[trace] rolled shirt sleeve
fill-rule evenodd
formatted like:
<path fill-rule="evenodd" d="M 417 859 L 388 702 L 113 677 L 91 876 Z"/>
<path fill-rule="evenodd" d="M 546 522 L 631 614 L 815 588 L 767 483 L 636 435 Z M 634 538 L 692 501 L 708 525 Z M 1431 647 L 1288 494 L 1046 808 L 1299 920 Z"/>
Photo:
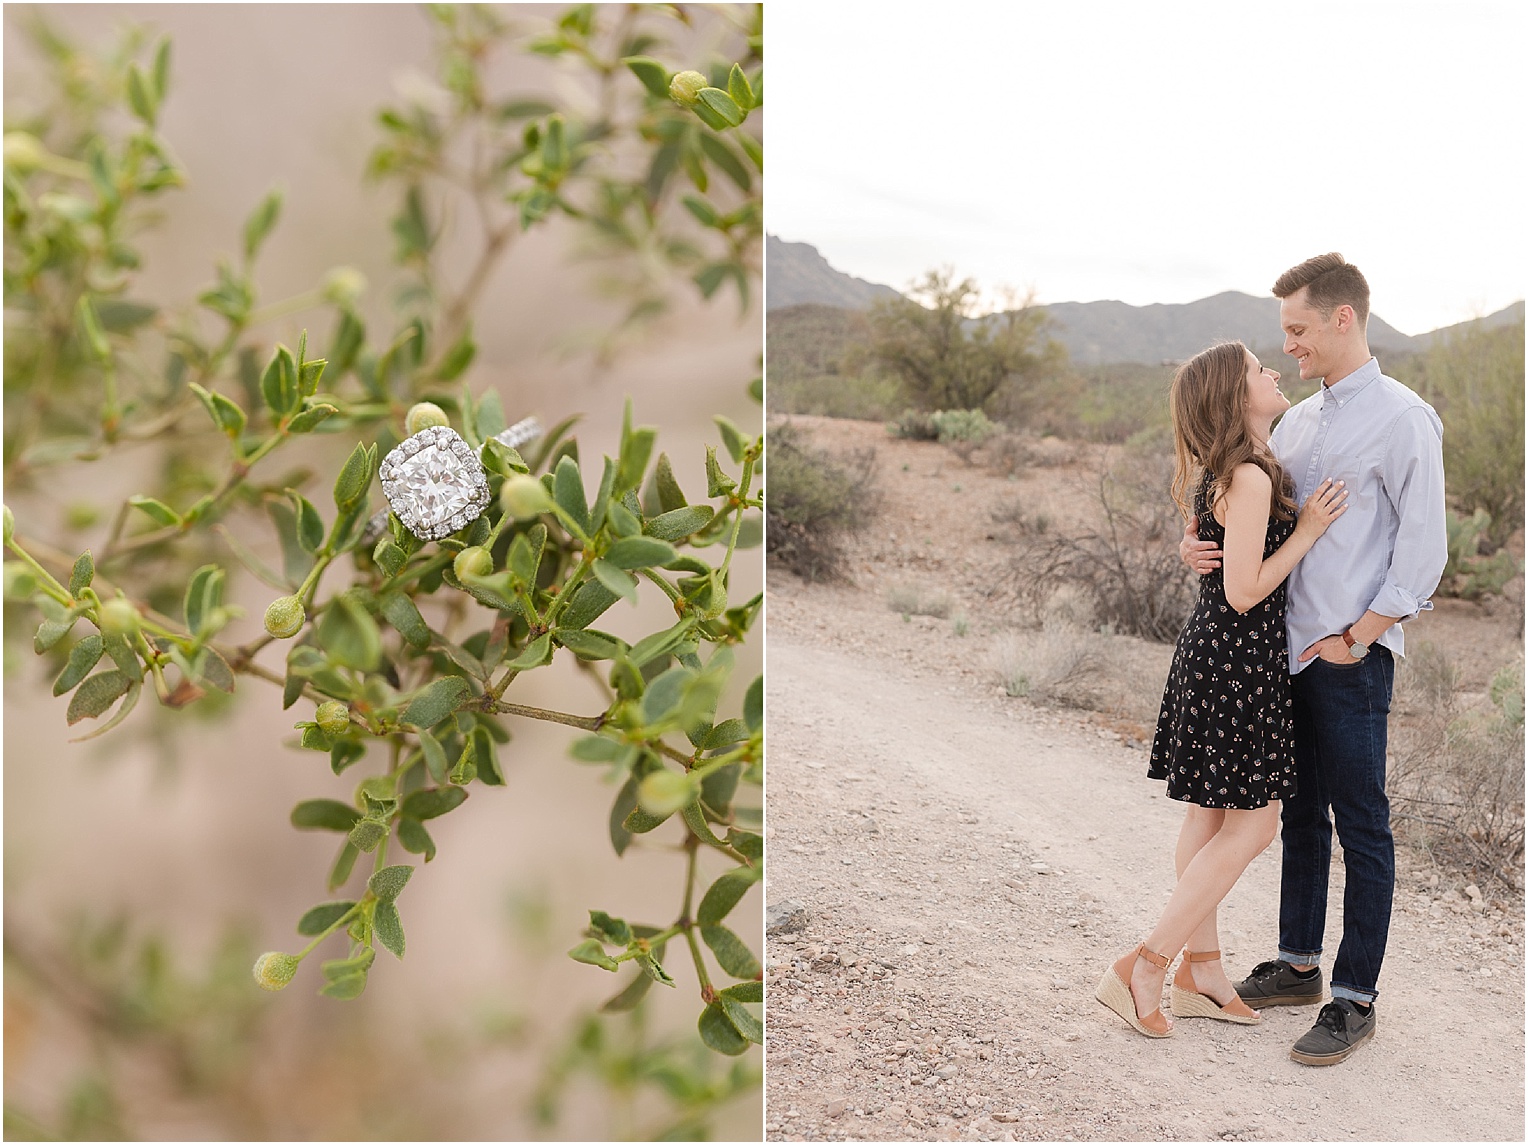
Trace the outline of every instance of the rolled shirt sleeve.
<path fill-rule="evenodd" d="M 1447 541 L 1441 423 L 1432 408 L 1420 404 L 1405 411 L 1395 421 L 1386 447 L 1380 475 L 1383 489 L 1395 511 L 1398 525 L 1386 579 L 1368 608 L 1375 613 L 1407 620 L 1433 607 L 1429 599 L 1439 583 L 1447 560 Z"/>

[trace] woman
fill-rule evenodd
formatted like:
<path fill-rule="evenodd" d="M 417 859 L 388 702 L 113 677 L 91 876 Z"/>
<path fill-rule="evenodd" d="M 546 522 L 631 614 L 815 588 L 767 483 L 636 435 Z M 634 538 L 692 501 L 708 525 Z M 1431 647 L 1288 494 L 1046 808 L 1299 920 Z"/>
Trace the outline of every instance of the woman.
<path fill-rule="evenodd" d="M 1287 666 L 1284 583 L 1291 570 L 1345 508 L 1343 482 L 1323 482 L 1296 517 L 1291 482 L 1267 447 L 1273 423 L 1291 404 L 1278 387 L 1279 378 L 1239 342 L 1212 346 L 1179 368 L 1170 395 L 1176 454 L 1173 498 L 1189 514 L 1186 494 L 1200 472 L 1193 504 L 1202 538 L 1217 540 L 1224 551 L 1223 568 L 1202 577 L 1199 599 L 1177 643 L 1153 746 L 1149 777 L 1166 780 L 1168 797 L 1189 803 L 1174 858 L 1179 881 L 1155 930 L 1105 972 L 1096 996 L 1140 1033 L 1161 1038 L 1174 1032 L 1159 1005 L 1167 967 L 1180 948 L 1187 954 L 1174 979 L 1170 1005 L 1176 1017 L 1203 1016 L 1252 1025 L 1261 1015 L 1241 1001 L 1219 962 L 1216 909 L 1248 864 L 1275 836 L 1279 800 L 1294 791 L 1290 687 Z"/>

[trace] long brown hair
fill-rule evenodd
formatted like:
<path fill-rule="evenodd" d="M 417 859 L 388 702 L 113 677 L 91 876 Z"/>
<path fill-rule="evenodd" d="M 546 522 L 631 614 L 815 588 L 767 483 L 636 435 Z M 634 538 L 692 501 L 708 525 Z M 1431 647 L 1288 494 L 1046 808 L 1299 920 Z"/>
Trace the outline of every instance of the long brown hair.
<path fill-rule="evenodd" d="M 1185 520 L 1193 514 L 1192 492 L 1202 470 L 1214 475 L 1206 501 L 1212 508 L 1229 489 L 1232 471 L 1240 464 L 1255 463 L 1270 476 L 1273 486 L 1272 512 L 1282 521 L 1296 517 L 1292 483 L 1280 463 L 1251 436 L 1247 424 L 1247 349 L 1241 342 L 1224 342 L 1205 349 L 1178 369 L 1171 384 L 1170 402 L 1175 442 L 1175 468 L 1171 493 Z"/>

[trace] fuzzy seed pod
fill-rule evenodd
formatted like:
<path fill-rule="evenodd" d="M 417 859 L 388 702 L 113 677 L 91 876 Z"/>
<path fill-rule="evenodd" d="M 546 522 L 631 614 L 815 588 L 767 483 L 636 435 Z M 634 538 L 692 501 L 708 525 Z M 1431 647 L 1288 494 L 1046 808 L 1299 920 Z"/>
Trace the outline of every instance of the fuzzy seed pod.
<path fill-rule="evenodd" d="M 264 627 L 269 634 L 278 638 L 289 638 L 301 630 L 306 619 L 305 611 L 301 600 L 296 596 L 286 596 L 274 600 L 267 608 L 264 615 Z"/>
<path fill-rule="evenodd" d="M 100 628 L 104 634 L 129 636 L 138 630 L 139 622 L 139 614 L 131 602 L 123 598 L 116 598 L 103 603 L 100 608 Z"/>
<path fill-rule="evenodd" d="M 461 551 L 455 558 L 453 568 L 458 579 L 465 579 L 470 576 L 483 577 L 492 573 L 494 566 L 492 556 L 488 549 L 481 546 L 472 546 Z"/>
<path fill-rule="evenodd" d="M 342 701 L 330 700 L 319 705 L 315 714 L 315 720 L 321 730 L 331 736 L 343 735 L 350 725 L 349 709 Z"/>
<path fill-rule="evenodd" d="M 678 72 L 670 82 L 669 95 L 677 102 L 685 106 L 693 106 L 701 90 L 709 85 L 707 78 L 701 73 L 691 70 Z"/>
<path fill-rule="evenodd" d="M 276 991 L 284 989 L 292 980 L 299 965 L 299 960 L 296 956 L 281 952 L 266 952 L 257 959 L 253 967 L 253 976 L 258 985 L 265 990 Z"/>
<path fill-rule="evenodd" d="M 430 402 L 420 402 L 411 407 L 406 417 L 405 427 L 407 436 L 411 436 L 426 428 L 437 426 L 449 426 L 449 418 L 439 406 Z"/>
<path fill-rule="evenodd" d="M 366 290 L 368 283 L 366 276 L 360 271 L 352 267 L 341 266 L 334 268 L 327 272 L 322 281 L 320 290 L 325 301 L 338 305 L 348 305 L 354 303 Z"/>
<path fill-rule="evenodd" d="M 542 483 L 536 478 L 520 473 L 505 480 L 500 492 L 501 503 L 506 513 L 517 520 L 529 519 L 551 510 L 552 503 Z"/>

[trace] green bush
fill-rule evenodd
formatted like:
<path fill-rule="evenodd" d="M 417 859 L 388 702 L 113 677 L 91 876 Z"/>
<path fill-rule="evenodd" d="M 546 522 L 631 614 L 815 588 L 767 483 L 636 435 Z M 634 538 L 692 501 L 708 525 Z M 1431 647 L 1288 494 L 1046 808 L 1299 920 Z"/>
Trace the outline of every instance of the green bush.
<path fill-rule="evenodd" d="M 1488 329 L 1475 324 L 1441 340 L 1425 352 L 1396 362 L 1392 373 L 1434 405 L 1444 423 L 1443 448 L 1448 498 L 1461 515 L 1483 510 L 1490 520 L 1481 537 L 1481 549 L 1488 554 L 1501 547 L 1522 526 L 1524 509 L 1524 322 Z"/>
<path fill-rule="evenodd" d="M 1506 549 L 1498 549 L 1488 556 L 1480 555 L 1481 541 L 1489 535 L 1492 523 L 1490 515 L 1483 509 L 1477 509 L 1471 517 L 1460 517 L 1451 510 L 1446 512 L 1448 558 L 1438 591 L 1440 595 L 1475 601 L 1486 595 L 1500 593 L 1505 585 L 1521 570 L 1520 562 Z"/>
<path fill-rule="evenodd" d="M 887 432 L 894 437 L 907 440 L 928 441 L 938 441 L 940 432 L 934 413 L 909 408 L 904 410 L 898 419 L 887 424 Z"/>

